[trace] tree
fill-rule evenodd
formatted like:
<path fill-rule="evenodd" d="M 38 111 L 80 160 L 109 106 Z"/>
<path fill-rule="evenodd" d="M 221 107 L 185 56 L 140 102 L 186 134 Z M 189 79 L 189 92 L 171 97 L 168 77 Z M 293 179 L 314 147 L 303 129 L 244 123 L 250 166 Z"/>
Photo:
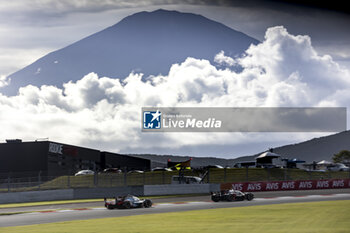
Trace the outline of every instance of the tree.
<path fill-rule="evenodd" d="M 335 154 L 334 154 L 332 158 L 334 163 L 350 163 L 350 151 L 346 150 L 341 150 L 339 153 Z"/>

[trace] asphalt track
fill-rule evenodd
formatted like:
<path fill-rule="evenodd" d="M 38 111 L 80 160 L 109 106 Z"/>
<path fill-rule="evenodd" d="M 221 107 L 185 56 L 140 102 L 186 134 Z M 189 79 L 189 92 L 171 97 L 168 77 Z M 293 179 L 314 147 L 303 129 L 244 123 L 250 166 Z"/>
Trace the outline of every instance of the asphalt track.
<path fill-rule="evenodd" d="M 153 199 L 154 207 L 147 209 L 142 208 L 140 209 L 108 210 L 103 207 L 103 202 L 89 203 L 83 203 L 34 207 L 0 209 L 2 214 L 6 213 L 28 211 L 36 211 L 34 212 L 10 215 L 4 215 L 0 216 L 0 227 L 15 226 L 38 224 L 76 220 L 81 220 L 101 218 L 129 216 L 136 215 L 164 213 L 184 211 L 210 209 L 237 207 L 289 203 L 308 202 L 338 200 L 350 200 L 350 189 L 340 189 L 338 190 L 326 190 L 292 191 L 255 193 L 256 198 L 252 201 L 232 202 L 223 202 L 215 203 L 210 200 L 210 196 L 196 196 Z"/>

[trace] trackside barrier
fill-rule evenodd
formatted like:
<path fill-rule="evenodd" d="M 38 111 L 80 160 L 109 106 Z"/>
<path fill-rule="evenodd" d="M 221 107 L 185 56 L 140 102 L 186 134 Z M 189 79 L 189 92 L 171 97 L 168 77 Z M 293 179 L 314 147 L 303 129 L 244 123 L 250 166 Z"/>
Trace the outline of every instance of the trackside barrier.
<path fill-rule="evenodd" d="M 70 189 L 50 190 L 32 191 L 5 193 L 0 193 L 0 204 L 10 203 L 31 202 L 41 201 L 64 200 L 85 199 L 87 198 L 92 199 L 96 198 L 111 197 L 130 194 L 141 196 L 160 195 L 190 194 L 208 194 L 220 190 L 220 184 L 178 184 L 174 185 L 156 185 L 134 186 L 111 187 L 107 188 L 90 188 Z"/>
<path fill-rule="evenodd" d="M 0 204 L 13 203 L 33 202 L 44 201 L 68 200 L 70 200 L 74 199 L 74 190 L 72 189 L 62 189 L 60 190 L 53 190 L 31 191 L 24 192 L 4 193 L 0 193 Z"/>
<path fill-rule="evenodd" d="M 187 194 L 207 194 L 211 192 L 219 191 L 220 189 L 220 185 L 218 184 L 175 184 L 171 185 L 145 185 L 144 188 L 144 195 L 148 196 L 157 195 L 168 195 Z"/>
<path fill-rule="evenodd" d="M 74 173 L 68 173 L 64 175 L 46 176 L 42 175 L 43 172 L 9 173 L 0 173 L 0 193 L 11 192 L 37 191 L 42 190 L 70 189 L 85 188 L 105 188 L 130 186 L 151 185 L 167 185 L 172 184 L 172 176 L 196 176 L 202 178 L 204 183 L 213 183 L 218 184 L 223 183 L 246 182 L 272 182 L 287 181 L 310 180 L 350 179 L 350 171 L 328 171 L 324 172 L 316 171 L 308 171 L 300 169 L 261 168 L 210 168 L 209 170 L 203 169 L 197 169 L 182 171 L 149 171 L 142 173 L 96 173 L 93 175 L 77 176 L 73 176 Z"/>
<path fill-rule="evenodd" d="M 333 189 L 346 188 L 350 188 L 350 179 L 330 179 L 328 180 L 308 180 L 286 181 L 282 181 L 260 182 L 247 182 L 225 183 L 221 184 L 220 187 L 221 190 L 230 189 L 232 188 L 237 190 L 254 192 L 261 191 L 272 191 L 295 190 L 303 190 L 326 189 Z"/>

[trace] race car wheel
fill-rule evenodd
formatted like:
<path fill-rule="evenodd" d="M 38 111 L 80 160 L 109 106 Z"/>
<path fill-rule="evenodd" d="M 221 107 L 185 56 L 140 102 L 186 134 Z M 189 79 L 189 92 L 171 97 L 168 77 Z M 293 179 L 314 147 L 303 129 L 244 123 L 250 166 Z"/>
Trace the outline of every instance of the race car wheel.
<path fill-rule="evenodd" d="M 227 195 L 227 201 L 231 201 L 230 202 L 234 201 L 235 197 L 233 195 L 229 195 L 228 197 Z"/>
<path fill-rule="evenodd" d="M 249 201 L 253 200 L 254 196 L 253 194 L 249 193 L 246 195 L 246 199 Z"/>
<path fill-rule="evenodd" d="M 153 205 L 152 204 L 151 200 L 148 200 L 148 199 L 144 201 L 144 206 L 145 208 L 149 208 Z"/>
<path fill-rule="evenodd" d="M 123 205 L 124 208 L 126 209 L 130 209 L 131 207 L 131 206 L 130 202 L 125 202 Z"/>
<path fill-rule="evenodd" d="M 110 209 L 115 209 L 111 206 L 110 205 L 106 206 L 108 208 L 106 209 L 112 210 Z"/>
<path fill-rule="evenodd" d="M 211 199 L 211 200 L 215 202 L 219 202 L 220 201 L 220 197 L 216 196 L 212 196 Z"/>

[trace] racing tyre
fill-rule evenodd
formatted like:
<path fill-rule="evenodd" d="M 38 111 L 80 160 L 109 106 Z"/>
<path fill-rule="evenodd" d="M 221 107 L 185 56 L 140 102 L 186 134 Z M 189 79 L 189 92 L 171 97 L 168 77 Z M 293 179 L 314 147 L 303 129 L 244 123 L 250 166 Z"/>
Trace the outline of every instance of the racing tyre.
<path fill-rule="evenodd" d="M 150 208 L 152 205 L 152 201 L 147 199 L 147 200 L 144 201 L 144 207 L 146 208 Z"/>
<path fill-rule="evenodd" d="M 228 195 L 227 197 L 227 201 L 231 201 L 230 202 L 234 201 L 234 199 L 235 199 L 233 195 Z"/>
<path fill-rule="evenodd" d="M 246 195 L 246 199 L 249 201 L 253 200 L 254 196 L 253 194 L 249 193 Z"/>
<path fill-rule="evenodd" d="M 130 202 L 125 202 L 123 205 L 124 208 L 126 209 L 130 209 L 131 207 L 131 206 Z"/>
<path fill-rule="evenodd" d="M 213 202 L 219 202 L 220 201 L 220 197 L 216 196 L 212 196 L 211 199 Z"/>

